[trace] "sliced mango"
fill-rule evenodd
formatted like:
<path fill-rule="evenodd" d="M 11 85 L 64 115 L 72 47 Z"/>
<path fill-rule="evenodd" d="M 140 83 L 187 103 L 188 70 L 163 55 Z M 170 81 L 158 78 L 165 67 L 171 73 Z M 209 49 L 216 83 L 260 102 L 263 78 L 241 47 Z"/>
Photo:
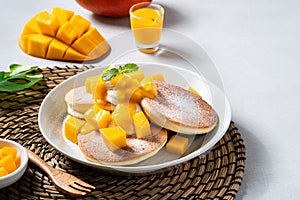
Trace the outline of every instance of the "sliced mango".
<path fill-rule="evenodd" d="M 150 98 L 155 98 L 153 97 L 157 96 L 157 88 L 156 84 L 155 84 L 152 76 L 146 76 L 141 82 L 141 89 L 145 92 L 143 93 L 142 94 L 142 95 Z"/>
<path fill-rule="evenodd" d="M 119 149 L 127 146 L 126 137 L 126 133 L 121 127 L 117 126 L 116 127 L 112 127 L 100 129 L 100 132 L 104 142 L 109 149 L 113 152 L 114 152 Z"/>
<path fill-rule="evenodd" d="M 13 172 L 17 167 L 15 161 L 14 157 L 11 155 L 6 155 L 0 159 L 0 167 L 6 168 L 4 169 L 9 173 Z"/>
<path fill-rule="evenodd" d="M 81 61 L 98 59 L 109 51 L 110 47 L 105 39 L 95 27 L 91 27 L 91 22 L 79 15 L 75 15 L 73 11 L 63 9 L 58 7 L 54 7 L 51 14 L 46 11 L 42 11 L 29 20 L 25 25 L 19 40 L 19 46 L 24 52 L 32 56 L 48 59 L 55 60 L 77 61 Z"/>
<path fill-rule="evenodd" d="M 94 101 L 101 104 L 105 104 L 106 102 L 107 90 L 105 81 L 104 81 L 101 79 L 99 79 L 96 86 L 93 93 L 93 90 L 92 92 Z"/>
<path fill-rule="evenodd" d="M 144 138 L 150 135 L 151 135 L 151 131 L 149 122 L 144 113 L 142 112 L 144 111 L 141 111 L 133 115 L 133 120 L 135 128 L 135 130 L 137 138 Z"/>
<path fill-rule="evenodd" d="M 15 161 L 17 158 L 17 156 L 18 152 L 16 148 L 12 147 L 3 147 L 0 151 L 1 153 L 0 158 L 5 156 L 8 155 L 12 155 Z"/>
<path fill-rule="evenodd" d="M 65 121 L 64 128 L 64 134 L 67 139 L 74 143 L 76 143 L 78 142 L 77 137 L 79 133 L 81 128 L 85 123 L 85 121 L 74 117 L 72 116 L 71 116 Z"/>
<path fill-rule="evenodd" d="M 50 44 L 48 48 L 48 51 L 46 57 L 50 59 L 57 60 L 58 60 L 63 57 L 66 52 L 68 48 L 68 45 L 65 44 L 60 42 L 59 40 L 53 39 Z"/>
<path fill-rule="evenodd" d="M 187 150 L 188 144 L 188 138 L 177 135 L 173 135 L 169 141 L 168 142 L 166 146 L 168 152 L 173 153 L 179 155 L 183 155 L 186 150 Z"/>
<path fill-rule="evenodd" d="M 105 110 L 101 108 L 100 109 L 97 113 L 96 116 L 96 118 L 99 128 L 107 128 L 111 122 L 112 121 L 112 117 L 109 111 Z"/>
<path fill-rule="evenodd" d="M 8 174 L 7 170 L 3 167 L 0 167 L 0 177 L 4 176 Z"/>
<path fill-rule="evenodd" d="M 35 16 L 35 19 L 39 28 L 40 32 L 43 34 L 51 36 L 55 36 L 57 31 L 58 30 L 60 25 L 59 22 L 59 21 L 56 15 L 52 15 L 47 12 L 48 11 L 44 11 L 39 13 Z"/>
<path fill-rule="evenodd" d="M 136 107 L 135 103 L 131 103 L 127 104 L 119 104 L 117 105 L 112 113 L 112 120 L 115 125 L 119 126 L 129 134 L 132 132 L 132 127 L 133 123 L 132 118 L 133 114 L 135 114 Z"/>
<path fill-rule="evenodd" d="M 97 129 L 88 123 L 87 122 L 81 127 L 80 132 L 80 134 L 87 134 L 95 130 L 97 130 Z"/>
<path fill-rule="evenodd" d="M 100 78 L 100 76 L 91 76 L 87 78 L 85 82 L 86 92 L 89 93 L 94 93 L 94 91 L 98 82 L 98 81 Z"/>
<path fill-rule="evenodd" d="M 53 38 L 40 34 L 29 35 L 27 42 L 28 40 L 27 46 L 28 54 L 29 54 L 33 56 L 40 57 L 45 57 L 49 46 L 53 39 Z"/>
<path fill-rule="evenodd" d="M 85 121 L 96 129 L 99 129 L 99 127 L 96 114 L 97 114 L 97 111 L 95 110 L 95 106 L 91 106 L 91 108 L 87 110 L 84 114 L 84 117 Z"/>
<path fill-rule="evenodd" d="M 62 25 L 66 22 L 69 21 L 74 14 L 74 12 L 72 11 L 63 9 L 58 7 L 54 7 L 52 10 L 52 15 L 56 16 L 60 24 L 61 25 Z"/>

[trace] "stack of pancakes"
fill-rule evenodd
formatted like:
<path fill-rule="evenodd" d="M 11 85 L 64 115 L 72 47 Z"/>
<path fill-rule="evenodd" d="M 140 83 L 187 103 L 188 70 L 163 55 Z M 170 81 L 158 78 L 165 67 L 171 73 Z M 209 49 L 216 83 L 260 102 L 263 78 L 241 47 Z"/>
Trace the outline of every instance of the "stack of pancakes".
<path fill-rule="evenodd" d="M 155 81 L 158 93 L 156 97 L 152 98 L 143 98 L 140 103 L 142 109 L 152 124 L 151 127 L 152 135 L 142 139 L 138 139 L 133 135 L 127 136 L 127 147 L 113 152 L 108 149 L 104 143 L 100 134 L 98 131 L 92 131 L 91 133 L 78 135 L 78 146 L 87 159 L 100 163 L 110 165 L 128 165 L 137 163 L 154 155 L 167 143 L 167 130 L 189 135 L 204 134 L 212 130 L 216 125 L 218 121 L 218 116 L 214 109 L 204 100 L 199 96 L 181 87 L 159 81 Z M 68 113 L 78 118 L 82 118 L 85 111 L 94 104 L 91 94 L 85 93 L 85 86 L 73 89 L 67 93 L 65 97 L 68 107 Z"/>

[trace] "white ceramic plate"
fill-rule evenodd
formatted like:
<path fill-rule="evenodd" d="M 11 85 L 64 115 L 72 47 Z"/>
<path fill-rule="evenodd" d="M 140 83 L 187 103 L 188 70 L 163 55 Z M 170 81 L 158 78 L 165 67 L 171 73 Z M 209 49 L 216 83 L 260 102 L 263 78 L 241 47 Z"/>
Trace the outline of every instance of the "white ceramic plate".
<path fill-rule="evenodd" d="M 95 75 L 100 74 L 105 67 L 99 67 L 85 71 L 63 82 L 56 87 L 46 96 L 41 105 L 39 112 L 39 116 L 38 120 L 40 129 L 46 140 L 55 148 L 70 158 L 83 164 L 112 172 L 121 172 L 121 174 L 139 174 L 155 172 L 159 170 L 165 170 L 205 153 L 219 141 L 225 133 L 230 123 L 231 117 L 231 111 L 229 102 L 223 92 L 219 88 L 196 73 L 177 67 L 163 64 L 151 63 L 138 63 L 139 67 L 144 71 L 145 75 L 160 73 L 164 75 L 166 82 L 185 87 L 191 86 L 200 93 L 204 100 L 211 104 L 218 114 L 219 122 L 216 128 L 212 131 L 204 135 L 191 136 L 188 150 L 183 156 L 179 157 L 166 151 L 165 147 L 152 157 L 135 165 L 123 166 L 115 166 L 105 165 L 89 161 L 81 153 L 78 146 L 65 139 L 62 132 L 63 122 L 67 115 L 67 106 L 64 100 L 65 94 L 71 89 L 75 87 L 83 86 L 86 78 Z"/>

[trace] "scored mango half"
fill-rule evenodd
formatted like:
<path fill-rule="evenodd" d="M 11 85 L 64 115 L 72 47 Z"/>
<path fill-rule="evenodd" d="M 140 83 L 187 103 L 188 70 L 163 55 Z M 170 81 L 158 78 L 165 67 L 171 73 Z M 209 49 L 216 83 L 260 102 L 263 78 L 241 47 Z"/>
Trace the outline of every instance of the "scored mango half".
<path fill-rule="evenodd" d="M 76 61 L 85 61 L 98 59 L 110 50 L 110 46 L 103 36 L 100 34 L 96 28 L 91 26 L 91 22 L 81 16 L 76 14 L 72 11 L 63 9 L 58 7 L 54 7 L 51 14 L 46 11 L 42 11 L 29 20 L 25 25 L 19 40 L 19 46 L 24 52 L 32 56 L 53 60 Z"/>

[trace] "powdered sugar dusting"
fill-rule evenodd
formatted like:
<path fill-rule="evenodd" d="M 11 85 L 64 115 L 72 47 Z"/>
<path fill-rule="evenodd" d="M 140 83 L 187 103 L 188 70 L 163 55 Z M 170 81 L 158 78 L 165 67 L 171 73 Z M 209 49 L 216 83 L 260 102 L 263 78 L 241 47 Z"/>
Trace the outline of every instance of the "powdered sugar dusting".
<path fill-rule="evenodd" d="M 143 103 L 149 106 L 155 111 L 160 113 L 164 117 L 174 123 L 180 124 L 184 126 L 195 128 L 204 128 L 213 126 L 217 122 L 217 117 L 216 113 L 212 107 L 206 102 L 198 96 L 187 90 L 178 86 L 168 84 L 164 82 L 157 81 L 158 94 L 156 98 L 151 99 L 147 98 L 143 99 Z"/>

